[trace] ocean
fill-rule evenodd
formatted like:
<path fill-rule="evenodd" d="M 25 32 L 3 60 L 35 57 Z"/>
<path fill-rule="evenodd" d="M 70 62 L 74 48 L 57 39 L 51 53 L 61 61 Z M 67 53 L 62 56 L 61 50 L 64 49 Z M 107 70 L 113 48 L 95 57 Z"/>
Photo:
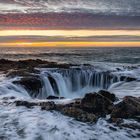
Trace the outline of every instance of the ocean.
<path fill-rule="evenodd" d="M 140 0 L 0 0 L 0 140 L 140 140 L 140 46 L 138 46 L 140 43 Z M 92 47 L 91 43 L 97 46 L 101 45 L 103 47 Z M 49 47 L 49 42 L 51 44 L 57 47 Z M 82 45 L 85 47 L 76 47 Z M 45 46 L 47 43 L 46 47 L 38 47 Z M 67 45 L 76 46 L 72 47 Z"/>
<path fill-rule="evenodd" d="M 4 59 L 3 58 L 12 60 L 16 60 L 35 59 L 41 59 L 49 61 L 52 61 L 60 63 L 60 62 L 63 63 L 82 64 L 98 64 L 98 63 L 103 65 L 105 64 L 120 65 L 139 65 L 140 63 L 140 47 L 130 47 L 126 48 L 120 47 L 101 47 L 79 48 L 81 47 L 75 48 L 77 47 L 70 48 L 64 47 L 60 48 L 42 47 L 44 48 L 38 47 L 1 47 L 0 50 L 1 50 L 0 55 L 0 59 Z"/>
<path fill-rule="evenodd" d="M 107 90 L 113 93 L 121 100 L 125 96 L 129 96 L 140 97 L 140 48 L 118 48 L 120 47 L 112 48 L 29 48 L 25 47 L 17 48 L 8 48 L 1 48 L 0 56 L 1 60 L 3 58 L 16 61 L 20 60 L 35 59 L 33 60 L 40 59 L 63 64 L 63 63 L 72 64 L 78 64 L 79 66 L 66 69 L 60 68 L 35 68 L 39 71 L 37 74 L 39 76 L 43 84 L 42 89 L 37 92 L 29 92 L 24 86 L 15 84 L 15 81 L 20 80 L 21 76 L 11 77 L 7 77 L 5 73 L 1 72 L 0 77 L 0 125 L 1 123 L 0 132 L 0 139 L 9 140 L 9 139 L 16 140 L 20 139 L 31 140 L 59 140 L 64 139 L 70 140 L 74 139 L 77 140 L 80 138 L 81 140 L 98 139 L 102 140 L 106 139 L 108 140 L 117 139 L 128 140 L 132 139 L 135 140 L 139 139 L 139 130 L 128 128 L 122 128 L 107 122 L 108 117 L 99 119 L 96 124 L 80 122 L 70 117 L 65 116 L 58 112 L 54 111 L 43 111 L 38 107 L 29 108 L 23 107 L 15 107 L 14 101 L 18 100 L 23 101 L 37 102 L 44 101 L 49 96 L 56 96 L 65 97 L 65 99 L 54 101 L 63 104 L 71 102 L 74 99 L 84 97 L 85 94 L 91 92 L 96 92 L 102 89 Z M 139 122 L 129 119 L 124 121 L 124 125 L 132 125 Z"/>

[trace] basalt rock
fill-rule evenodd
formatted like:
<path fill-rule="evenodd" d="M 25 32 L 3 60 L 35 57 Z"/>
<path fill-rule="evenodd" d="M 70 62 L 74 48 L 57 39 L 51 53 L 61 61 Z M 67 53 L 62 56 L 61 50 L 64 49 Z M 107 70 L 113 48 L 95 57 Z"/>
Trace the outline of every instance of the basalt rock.
<path fill-rule="evenodd" d="M 60 99 L 64 99 L 64 97 L 51 96 L 48 96 L 47 99 L 49 100 Z"/>
<path fill-rule="evenodd" d="M 14 104 L 15 102 L 16 106 L 24 106 L 28 108 L 31 108 L 35 106 L 40 106 L 42 110 L 54 110 L 56 107 L 55 103 L 51 101 L 52 102 L 35 102 L 21 101 L 15 101 Z"/>
<path fill-rule="evenodd" d="M 129 96 L 125 96 L 127 97 L 124 97 L 123 101 L 114 106 L 113 110 L 111 114 L 111 117 L 114 118 L 127 118 L 125 119 L 130 118 L 135 118 L 135 117 L 140 115 L 140 98 L 133 97 Z"/>
<path fill-rule="evenodd" d="M 120 79 L 120 81 L 124 81 L 129 82 L 136 81 L 137 79 L 133 77 L 123 76 L 121 76 Z"/>
<path fill-rule="evenodd" d="M 113 102 L 115 102 L 117 99 L 115 95 L 115 94 L 109 92 L 105 90 L 101 90 L 97 93 L 103 96 Z"/>
<path fill-rule="evenodd" d="M 93 94 L 91 93 L 87 94 L 85 96 L 81 101 L 81 106 L 84 111 L 91 113 L 97 114 L 103 116 L 106 114 L 110 113 L 112 109 L 113 104 L 112 101 L 105 97 L 100 94 L 94 93 Z"/>
<path fill-rule="evenodd" d="M 23 101 L 15 101 L 14 104 L 15 102 L 16 106 L 24 106 L 28 108 L 30 108 L 34 106 L 37 106 L 38 104 L 33 102 Z"/>
<path fill-rule="evenodd" d="M 43 102 L 39 103 L 39 106 L 41 106 L 41 109 L 44 110 L 55 110 L 56 108 L 56 104 L 55 103 L 51 101 L 52 102 Z"/>
<path fill-rule="evenodd" d="M 86 122 L 96 122 L 97 121 L 97 117 L 93 114 L 92 113 L 88 113 L 84 111 L 81 109 L 74 107 L 64 107 L 60 112 L 65 115 L 70 116 L 68 117 L 72 117 L 79 121 Z"/>
<path fill-rule="evenodd" d="M 38 92 L 39 94 L 42 89 L 43 84 L 42 86 L 42 80 L 37 76 L 27 76 L 29 77 L 24 77 L 19 80 L 20 81 L 15 81 L 12 83 L 17 84 L 24 87 L 31 95 L 32 97 L 36 97 L 38 94 Z"/>
<path fill-rule="evenodd" d="M 13 77 L 27 77 L 27 76 L 33 76 L 33 74 L 32 73 L 29 73 L 29 71 L 26 70 L 26 69 L 20 69 L 20 70 L 11 70 L 6 74 L 7 77 L 13 78 Z M 30 71 L 31 72 L 31 71 Z M 33 71 L 32 72 L 33 72 Z"/>
<path fill-rule="evenodd" d="M 23 60 L 15 61 L 3 59 L 0 59 L 0 71 L 4 71 L 6 73 L 10 70 L 21 70 L 25 69 L 26 71 L 31 72 L 35 70 L 34 68 L 38 67 L 39 68 L 62 68 L 66 69 L 72 67 L 70 66 L 75 66 L 71 64 L 59 64 L 55 62 L 51 62 L 45 61 L 39 59 L 33 60 L 34 59 Z"/>
<path fill-rule="evenodd" d="M 111 118 L 107 121 L 110 123 L 114 123 L 118 125 L 122 123 L 123 123 L 123 119 L 121 118 Z"/>

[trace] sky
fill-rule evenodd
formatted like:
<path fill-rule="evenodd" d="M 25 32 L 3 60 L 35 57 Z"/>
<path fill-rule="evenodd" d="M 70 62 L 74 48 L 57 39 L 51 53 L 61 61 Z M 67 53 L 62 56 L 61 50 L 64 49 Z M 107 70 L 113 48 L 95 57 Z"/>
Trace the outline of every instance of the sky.
<path fill-rule="evenodd" d="M 140 46 L 140 0 L 21 0 L 0 0 L 0 47 L 13 46 L 19 46 L 17 47 L 25 46 L 29 47 L 30 46 L 61 46 L 76 46 L 80 47 L 93 46 L 91 47 L 98 46 L 119 46 L 123 47 L 136 46 Z"/>

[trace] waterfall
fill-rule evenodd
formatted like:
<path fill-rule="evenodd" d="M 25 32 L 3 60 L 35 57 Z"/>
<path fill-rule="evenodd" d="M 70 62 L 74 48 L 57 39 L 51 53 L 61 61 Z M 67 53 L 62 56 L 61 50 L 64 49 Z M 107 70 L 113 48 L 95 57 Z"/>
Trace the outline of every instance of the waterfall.
<path fill-rule="evenodd" d="M 72 68 L 68 69 L 45 69 L 41 70 L 40 76 L 43 81 L 43 85 L 42 91 L 38 97 L 40 98 L 44 98 L 51 95 L 53 96 L 68 97 L 72 97 L 79 96 L 79 97 L 85 94 L 85 93 L 92 92 L 102 89 L 108 89 L 109 86 L 114 83 L 119 81 L 119 78 L 111 73 L 109 72 L 98 71 L 91 69 L 75 68 Z"/>
<path fill-rule="evenodd" d="M 76 68 L 62 69 L 64 68 L 56 69 L 40 69 L 40 73 L 36 74 L 40 80 L 36 81 L 38 82 L 42 82 L 37 84 L 43 85 L 42 86 L 42 88 L 37 90 L 30 91 L 32 88 L 30 90 L 24 85 L 14 84 L 13 80 L 14 81 L 18 81 L 21 80 L 20 78 L 8 79 L 3 80 L 3 82 L 0 82 L 0 95 L 4 95 L 17 96 L 17 95 L 41 99 L 45 99 L 49 96 L 53 96 L 69 98 L 81 97 L 90 92 L 95 92 L 102 89 L 108 89 L 112 84 L 117 82 L 120 81 L 120 77 L 108 71 L 98 71 L 92 68 L 85 68 L 81 67 L 83 68 Z"/>

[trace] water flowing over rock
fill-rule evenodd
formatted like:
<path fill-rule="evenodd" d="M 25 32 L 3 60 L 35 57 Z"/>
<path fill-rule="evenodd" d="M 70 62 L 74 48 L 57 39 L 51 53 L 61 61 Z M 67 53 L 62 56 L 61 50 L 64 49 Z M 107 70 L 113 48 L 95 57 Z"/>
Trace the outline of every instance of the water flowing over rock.
<path fill-rule="evenodd" d="M 30 95 L 30 96 L 35 97 L 37 97 L 41 91 L 42 89 L 42 82 L 40 78 L 36 76 L 30 76 L 22 78 L 18 81 L 15 81 L 12 83 L 23 86 L 28 92 Z"/>
<path fill-rule="evenodd" d="M 17 106 L 24 106 L 28 108 L 32 108 L 35 106 L 40 106 L 42 110 L 51 111 L 57 111 L 63 114 L 64 115 L 71 117 L 79 121 L 85 122 L 89 122 L 93 123 L 97 122 L 99 118 L 104 117 L 106 117 L 106 115 L 110 115 L 111 116 L 108 121 L 109 122 L 114 123 L 118 126 L 121 127 L 125 127 L 130 128 L 135 127 L 135 124 L 125 124 L 123 120 L 124 119 L 132 118 L 139 119 L 140 111 L 140 98 L 133 97 L 127 96 L 120 102 L 116 104 L 114 104 L 116 97 L 113 93 L 108 93 L 110 92 L 102 90 L 97 93 L 90 93 L 86 94 L 84 98 L 78 99 L 73 100 L 72 102 L 68 103 L 60 104 L 62 103 L 56 103 L 52 101 L 38 101 L 40 102 L 24 101 L 18 100 L 14 102 L 16 105 Z M 135 128 L 138 128 L 139 130 L 139 125 Z M 113 102 L 112 100 L 113 98 Z"/>
<path fill-rule="evenodd" d="M 43 91 L 40 96 L 44 98 L 48 96 L 52 96 L 69 97 L 73 97 L 77 95 L 82 96 L 86 93 L 96 91 L 100 89 L 108 89 L 109 86 L 113 83 L 118 81 L 119 80 L 117 76 L 114 75 L 109 72 L 99 72 L 94 70 L 89 67 L 87 68 L 78 68 L 60 69 L 50 69 L 42 70 L 40 76 L 44 83 Z"/>
<path fill-rule="evenodd" d="M 8 72 L 7 76 L 11 78 L 16 77 L 22 77 L 19 82 L 17 81 L 16 81 L 12 83 L 18 84 L 22 86 L 28 91 L 30 96 L 33 97 L 41 99 L 45 99 L 48 97 L 54 96 L 59 98 L 61 97 L 68 98 L 83 97 L 86 93 L 95 92 L 103 89 L 103 90 L 107 90 L 112 84 L 123 80 L 126 82 L 133 81 L 137 79 L 127 77 L 123 78 L 120 76 L 108 71 L 99 71 L 95 70 L 92 66 L 75 67 L 63 68 L 59 68 L 59 64 L 57 68 L 40 68 L 27 71 L 25 69 L 15 70 Z M 109 95 L 110 100 L 115 101 L 114 97 L 111 95 Z M 107 94 L 107 92 L 103 91 L 102 92 L 102 94 Z"/>

